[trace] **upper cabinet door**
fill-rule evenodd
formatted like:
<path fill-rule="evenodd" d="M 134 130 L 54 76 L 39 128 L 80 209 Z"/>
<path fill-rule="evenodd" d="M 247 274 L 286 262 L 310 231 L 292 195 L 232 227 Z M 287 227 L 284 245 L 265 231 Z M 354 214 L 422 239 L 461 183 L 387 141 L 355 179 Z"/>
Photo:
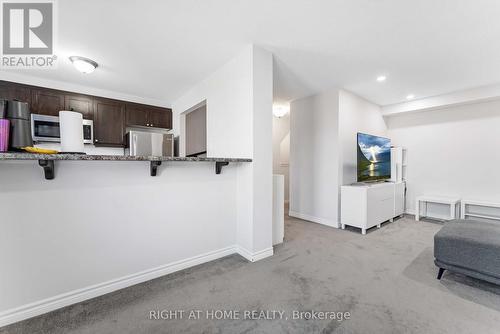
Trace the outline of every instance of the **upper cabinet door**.
<path fill-rule="evenodd" d="M 95 142 L 97 145 L 118 146 L 124 146 L 124 126 L 125 120 L 124 103 L 112 100 L 104 99 L 95 99 L 94 106 L 94 126 Z"/>
<path fill-rule="evenodd" d="M 131 126 L 149 126 L 148 119 L 148 110 L 142 105 L 131 103 L 127 103 L 125 109 L 126 107 L 126 125 Z"/>
<path fill-rule="evenodd" d="M 149 120 L 148 120 L 151 127 L 170 129 L 172 128 L 172 113 L 171 109 L 155 107 L 151 107 L 150 111 L 149 112 Z"/>
<path fill-rule="evenodd" d="M 83 114 L 83 118 L 86 119 L 93 120 L 94 116 L 93 109 L 93 99 L 85 96 L 79 95 L 65 95 L 65 110 L 79 112 Z"/>
<path fill-rule="evenodd" d="M 32 101 L 31 93 L 31 89 L 27 86 L 12 83 L 3 81 L 0 81 L 0 98 L 10 100 L 18 100 L 23 102 L 27 102 L 31 106 L 31 99 Z"/>
<path fill-rule="evenodd" d="M 45 115 L 58 116 L 60 111 L 65 110 L 64 103 L 64 94 L 58 91 L 47 89 L 34 89 L 32 92 L 32 108 L 31 112 L 35 114 L 41 114 Z"/>

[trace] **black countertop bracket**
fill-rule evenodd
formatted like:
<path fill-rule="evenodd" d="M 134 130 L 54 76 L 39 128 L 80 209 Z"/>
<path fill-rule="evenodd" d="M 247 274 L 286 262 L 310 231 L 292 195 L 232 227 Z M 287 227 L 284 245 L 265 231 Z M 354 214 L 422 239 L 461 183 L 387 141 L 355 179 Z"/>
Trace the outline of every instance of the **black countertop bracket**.
<path fill-rule="evenodd" d="M 45 179 L 50 180 L 54 179 L 55 175 L 54 161 L 52 160 L 39 160 L 39 166 L 41 166 L 42 167 L 44 171 Z"/>
<path fill-rule="evenodd" d="M 150 175 L 152 176 L 156 176 L 157 174 L 157 168 L 163 163 L 160 161 L 151 161 L 150 164 Z"/>
<path fill-rule="evenodd" d="M 217 161 L 215 167 L 216 174 L 221 174 L 222 168 L 223 166 L 227 166 L 229 163 L 230 162 L 222 161 Z"/>

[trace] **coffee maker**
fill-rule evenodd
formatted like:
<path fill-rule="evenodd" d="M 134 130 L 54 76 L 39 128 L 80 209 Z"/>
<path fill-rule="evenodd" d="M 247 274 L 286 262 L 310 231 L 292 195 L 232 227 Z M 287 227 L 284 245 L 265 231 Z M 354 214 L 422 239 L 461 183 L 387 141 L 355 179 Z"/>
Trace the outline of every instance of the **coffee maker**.
<path fill-rule="evenodd" d="M 33 145 L 31 130 L 31 120 L 30 122 L 31 115 L 28 104 L 17 100 L 8 100 L 7 103 L 6 118 L 10 121 L 9 150 L 20 150 L 24 147 L 29 147 Z"/>

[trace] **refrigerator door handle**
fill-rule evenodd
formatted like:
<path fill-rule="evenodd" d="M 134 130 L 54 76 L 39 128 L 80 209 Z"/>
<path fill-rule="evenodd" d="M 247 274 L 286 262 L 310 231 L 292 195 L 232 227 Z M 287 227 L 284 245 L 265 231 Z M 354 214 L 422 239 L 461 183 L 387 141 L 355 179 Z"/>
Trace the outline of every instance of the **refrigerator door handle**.
<path fill-rule="evenodd" d="M 136 134 L 133 134 L 132 136 L 133 146 L 132 144 L 133 150 L 131 150 L 133 155 L 135 155 L 137 151 L 137 141 L 138 139 Z"/>

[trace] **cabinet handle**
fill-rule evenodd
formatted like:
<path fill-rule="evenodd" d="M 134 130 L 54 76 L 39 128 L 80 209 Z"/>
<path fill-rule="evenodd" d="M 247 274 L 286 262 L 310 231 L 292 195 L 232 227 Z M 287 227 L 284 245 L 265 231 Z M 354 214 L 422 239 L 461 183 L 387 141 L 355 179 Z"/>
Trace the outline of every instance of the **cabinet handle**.
<path fill-rule="evenodd" d="M 151 127 L 153 127 L 154 126 L 151 122 Z"/>
<path fill-rule="evenodd" d="M 98 142 L 98 139 L 95 139 L 95 142 Z"/>
<path fill-rule="evenodd" d="M 151 124 L 147 123 L 146 126 L 149 126 Z"/>

